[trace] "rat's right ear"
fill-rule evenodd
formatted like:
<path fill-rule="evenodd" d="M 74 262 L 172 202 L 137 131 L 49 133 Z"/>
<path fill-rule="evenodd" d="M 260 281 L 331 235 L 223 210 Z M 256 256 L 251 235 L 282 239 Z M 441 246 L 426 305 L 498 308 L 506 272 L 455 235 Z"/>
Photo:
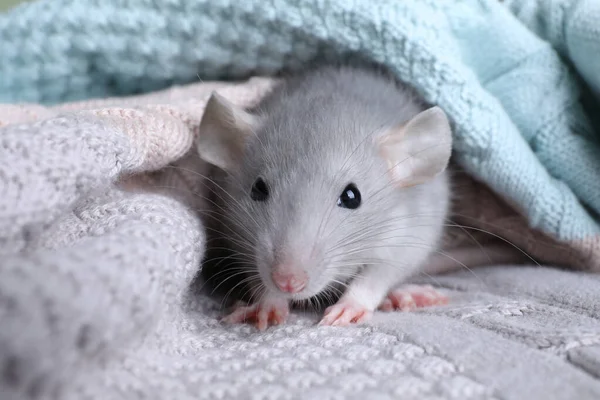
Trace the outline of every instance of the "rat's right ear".
<path fill-rule="evenodd" d="M 378 139 L 379 152 L 388 164 L 389 172 L 395 185 L 402 187 L 414 186 L 431 180 L 446 169 L 451 155 L 452 147 L 452 131 L 447 117 L 442 109 L 436 106 L 428 109 L 418 114 L 406 123 L 391 128 L 384 135 Z"/>
<path fill-rule="evenodd" d="M 247 136 L 251 134 L 258 124 L 258 118 L 241 108 L 236 106 L 214 91 L 206 105 L 200 125 L 199 134 L 197 141 L 197 150 L 200 157 L 205 161 L 227 171 L 242 157 Z"/>

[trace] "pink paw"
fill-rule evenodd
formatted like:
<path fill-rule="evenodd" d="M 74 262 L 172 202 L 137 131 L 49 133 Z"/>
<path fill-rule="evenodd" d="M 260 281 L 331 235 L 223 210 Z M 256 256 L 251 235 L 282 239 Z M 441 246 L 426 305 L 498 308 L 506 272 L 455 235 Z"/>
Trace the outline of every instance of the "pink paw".
<path fill-rule="evenodd" d="M 390 292 L 385 300 L 380 304 L 379 309 L 383 311 L 390 311 L 394 310 L 409 311 L 417 308 L 430 306 L 448 304 L 448 298 L 444 295 L 436 290 L 431 285 L 403 285 L 391 291 Z"/>
<path fill-rule="evenodd" d="M 266 299 L 260 302 L 250 305 L 243 303 L 238 303 L 230 314 L 222 318 L 223 322 L 232 324 L 248 322 L 252 322 L 260 331 L 264 331 L 271 325 L 278 325 L 284 323 L 289 315 L 289 306 L 287 300 L 275 299 Z"/>
<path fill-rule="evenodd" d="M 353 323 L 361 323 L 370 319 L 372 315 L 372 311 L 362 306 L 350 299 L 340 299 L 337 303 L 329 307 L 325 311 L 324 316 L 318 325 L 342 326 L 346 326 Z"/>

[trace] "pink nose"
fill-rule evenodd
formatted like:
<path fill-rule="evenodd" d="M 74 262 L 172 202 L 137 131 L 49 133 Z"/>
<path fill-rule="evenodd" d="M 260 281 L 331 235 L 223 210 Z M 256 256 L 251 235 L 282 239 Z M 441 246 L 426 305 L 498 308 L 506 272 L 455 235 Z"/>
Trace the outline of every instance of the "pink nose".
<path fill-rule="evenodd" d="M 281 291 L 291 293 L 297 293 L 304 289 L 307 283 L 308 278 L 305 272 L 299 273 L 292 273 L 275 270 L 272 274 L 272 278 L 274 283 Z"/>

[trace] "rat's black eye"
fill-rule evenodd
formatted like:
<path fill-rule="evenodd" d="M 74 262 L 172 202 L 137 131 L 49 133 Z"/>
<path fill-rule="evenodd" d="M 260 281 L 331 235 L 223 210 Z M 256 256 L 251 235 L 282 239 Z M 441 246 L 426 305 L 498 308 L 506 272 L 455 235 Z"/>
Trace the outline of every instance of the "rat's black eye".
<path fill-rule="evenodd" d="M 258 177 L 254 183 L 251 190 L 251 196 L 252 200 L 257 201 L 266 201 L 269 195 L 269 189 L 267 185 L 262 178 Z"/>
<path fill-rule="evenodd" d="M 351 209 L 355 209 L 359 207 L 361 203 L 361 196 L 360 192 L 356 186 L 352 183 L 347 185 L 338 199 L 337 204 L 339 207 Z"/>

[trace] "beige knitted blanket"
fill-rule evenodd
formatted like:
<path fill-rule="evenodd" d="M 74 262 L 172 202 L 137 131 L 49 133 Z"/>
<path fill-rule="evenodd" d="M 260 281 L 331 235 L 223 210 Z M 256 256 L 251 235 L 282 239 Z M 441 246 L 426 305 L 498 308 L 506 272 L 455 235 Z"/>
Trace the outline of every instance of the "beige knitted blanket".
<path fill-rule="evenodd" d="M 217 320 L 219 306 L 208 297 L 189 290 L 204 251 L 204 234 L 195 211 L 203 207 L 203 166 L 193 147 L 205 103 L 213 90 L 241 106 L 253 106 L 275 83 L 272 79 L 254 78 L 242 83 L 200 83 L 136 97 L 103 99 L 48 107 L 36 105 L 0 105 L 0 257 L 0 398 L 7 400 L 29 398 L 109 399 L 128 398 L 274 398 L 375 398 L 437 396 L 459 398 L 530 398 L 600 394 L 598 382 L 582 372 L 599 370 L 600 325 L 596 308 L 599 282 L 594 275 L 530 268 L 463 270 L 477 264 L 501 264 L 514 261 L 562 265 L 583 270 L 600 270 L 600 247 L 597 241 L 562 244 L 528 228 L 523 218 L 484 186 L 456 171 L 455 228 L 449 231 L 444 252 L 427 272 L 459 270 L 458 274 L 434 279 L 434 283 L 457 292 L 459 301 L 443 311 L 427 310 L 423 316 L 401 315 L 375 318 L 370 326 L 344 329 L 312 327 L 312 317 L 293 317 L 289 324 L 256 337 L 250 327 L 221 328 Z M 557 331 L 540 333 L 535 319 L 525 318 L 543 310 Z M 519 378 L 511 368 L 518 359 L 524 366 L 516 372 L 539 371 L 539 381 Z M 555 297 L 553 293 L 573 293 L 576 287 L 587 288 L 588 298 Z M 551 378 L 558 372 L 580 385 L 560 385 Z M 543 308 L 558 300 L 562 311 Z M 521 322 L 503 323 L 507 316 L 519 316 Z M 488 364 L 507 369 L 501 377 Z M 464 331 L 478 337 L 463 343 Z M 497 337 L 483 331 L 490 329 L 502 333 Z M 390 381 L 389 372 L 403 378 Z M 477 320 L 479 328 L 464 323 Z M 547 358 L 548 350 L 560 358 Z M 561 326 L 569 320 L 574 326 Z"/>

